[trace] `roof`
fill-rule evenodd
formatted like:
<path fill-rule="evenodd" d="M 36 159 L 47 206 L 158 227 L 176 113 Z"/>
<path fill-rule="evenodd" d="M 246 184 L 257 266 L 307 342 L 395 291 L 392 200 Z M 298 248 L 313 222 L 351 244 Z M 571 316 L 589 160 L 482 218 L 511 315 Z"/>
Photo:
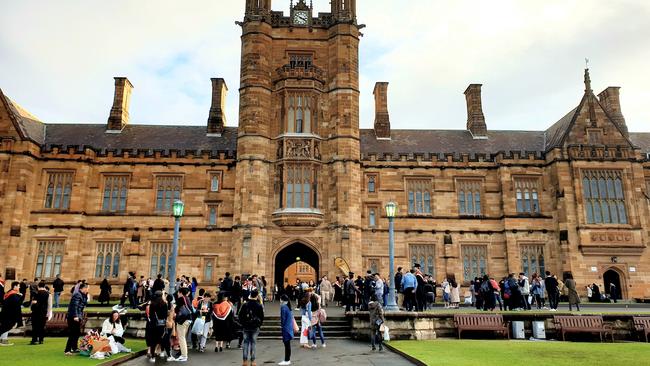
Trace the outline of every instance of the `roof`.
<path fill-rule="evenodd" d="M 391 140 L 377 139 L 373 129 L 360 129 L 361 150 L 364 155 L 389 153 L 390 154 L 445 153 L 466 154 L 493 154 L 501 151 L 506 152 L 514 151 L 523 152 L 544 152 L 544 131 L 488 131 L 488 139 L 474 139 L 468 130 L 391 130 Z"/>
<path fill-rule="evenodd" d="M 45 130 L 45 143 L 43 147 L 48 150 L 55 146 L 78 146 L 82 148 L 90 148 L 103 152 L 110 150 L 133 150 L 148 151 L 159 150 L 166 154 L 173 150 L 178 151 L 182 156 L 186 152 L 209 151 L 213 154 L 220 151 L 229 152 L 233 157 L 236 151 L 237 137 L 237 127 L 226 127 L 221 136 L 207 136 L 205 126 L 173 126 L 151 125 L 126 125 L 120 133 L 106 133 L 106 124 L 47 124 Z"/>
<path fill-rule="evenodd" d="M 629 135 L 630 140 L 632 141 L 634 145 L 640 148 L 644 153 L 649 154 L 650 154 L 650 133 L 632 132 L 630 132 Z"/>

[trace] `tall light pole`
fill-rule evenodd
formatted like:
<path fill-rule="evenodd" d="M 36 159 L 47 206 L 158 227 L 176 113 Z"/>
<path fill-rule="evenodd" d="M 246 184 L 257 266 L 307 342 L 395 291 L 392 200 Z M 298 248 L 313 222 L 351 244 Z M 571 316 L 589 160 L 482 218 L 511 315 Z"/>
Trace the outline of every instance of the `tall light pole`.
<path fill-rule="evenodd" d="M 169 275 L 170 279 L 169 284 L 169 294 L 175 294 L 176 278 L 176 262 L 178 254 L 178 245 L 180 226 L 180 220 L 183 215 L 184 209 L 184 204 L 181 200 L 176 200 L 173 204 L 172 214 L 175 219 L 172 255 L 169 261 Z"/>
<path fill-rule="evenodd" d="M 394 219 L 396 215 L 397 209 L 397 203 L 390 201 L 385 206 L 386 214 L 388 218 L 389 222 L 389 279 L 390 283 L 388 297 L 388 302 L 386 308 L 387 311 L 399 311 L 399 307 L 396 303 L 395 295 L 395 285 L 394 280 L 395 276 L 394 269 Z"/>

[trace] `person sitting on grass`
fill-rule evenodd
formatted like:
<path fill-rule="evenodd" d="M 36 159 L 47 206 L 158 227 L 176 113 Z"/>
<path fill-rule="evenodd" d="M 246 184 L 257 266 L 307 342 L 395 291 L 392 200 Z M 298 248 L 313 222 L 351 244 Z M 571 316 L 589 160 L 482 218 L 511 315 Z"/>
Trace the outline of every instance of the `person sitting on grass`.
<path fill-rule="evenodd" d="M 13 329 L 17 324 L 19 328 L 23 326 L 21 307 L 23 299 L 23 295 L 19 291 L 20 283 L 16 281 L 12 282 L 10 290 L 4 294 L 2 311 L 0 313 L 0 346 L 12 346 L 13 344 L 9 342 L 8 338 L 9 330 Z"/>
<path fill-rule="evenodd" d="M 118 343 L 123 345 L 125 343 L 125 339 L 123 338 L 124 332 L 124 327 L 121 320 L 119 311 L 113 310 L 110 317 L 106 319 L 103 323 L 101 333 L 102 336 L 107 337 L 113 336 L 114 340 Z"/>

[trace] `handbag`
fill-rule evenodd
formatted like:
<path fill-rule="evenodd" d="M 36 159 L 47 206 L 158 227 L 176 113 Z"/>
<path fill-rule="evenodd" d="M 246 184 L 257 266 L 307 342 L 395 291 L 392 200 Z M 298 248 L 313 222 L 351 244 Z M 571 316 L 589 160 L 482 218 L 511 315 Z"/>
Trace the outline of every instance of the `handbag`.
<path fill-rule="evenodd" d="M 200 317 L 196 319 L 193 326 L 192 327 L 192 334 L 198 335 L 202 335 L 204 330 L 205 320 L 201 317 Z"/>
<path fill-rule="evenodd" d="M 389 328 L 386 326 L 384 326 L 383 336 L 383 340 L 386 341 L 390 341 Z"/>

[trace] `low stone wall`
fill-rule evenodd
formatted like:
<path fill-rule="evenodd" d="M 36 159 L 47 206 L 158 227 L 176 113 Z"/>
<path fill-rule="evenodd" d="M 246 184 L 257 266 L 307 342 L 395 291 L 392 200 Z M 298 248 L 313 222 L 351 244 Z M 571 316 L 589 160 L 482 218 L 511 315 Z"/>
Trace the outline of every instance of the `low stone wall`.
<path fill-rule="evenodd" d="M 390 328 L 391 339 L 400 340 L 424 340 L 435 339 L 440 337 L 451 338 L 457 337 L 457 332 L 453 320 L 454 312 L 437 313 L 393 312 L 385 312 L 386 326 Z M 532 337 L 532 321 L 541 321 L 545 323 L 546 339 L 557 339 L 557 333 L 553 320 L 553 315 L 576 315 L 580 313 L 532 313 L 523 311 L 515 313 L 502 313 L 504 320 L 510 323 L 514 321 L 523 321 L 526 339 Z M 639 341 L 638 334 L 634 331 L 633 318 L 634 314 L 603 314 L 605 323 L 613 327 L 615 340 Z M 351 320 L 352 327 L 351 332 L 353 338 L 365 340 L 369 339 L 370 329 L 369 312 L 352 312 L 347 315 Z M 589 334 L 583 335 L 576 335 L 576 338 L 584 336 L 585 339 L 597 339 L 589 338 Z"/>

